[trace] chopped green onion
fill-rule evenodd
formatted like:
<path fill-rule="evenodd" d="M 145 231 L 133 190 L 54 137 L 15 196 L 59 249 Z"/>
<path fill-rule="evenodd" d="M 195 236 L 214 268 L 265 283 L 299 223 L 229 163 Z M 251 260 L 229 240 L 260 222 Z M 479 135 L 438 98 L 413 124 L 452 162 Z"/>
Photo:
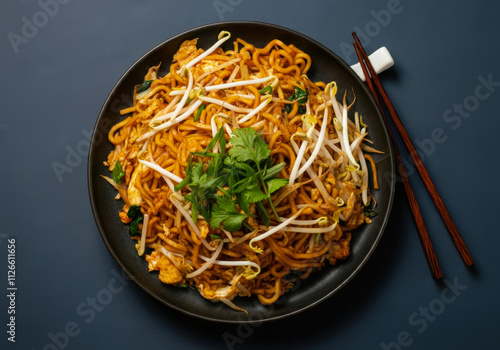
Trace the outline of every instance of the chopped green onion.
<path fill-rule="evenodd" d="M 199 106 L 195 114 L 194 121 L 197 122 L 199 118 L 199 117 L 204 109 L 206 105 L 204 104 L 203 104 Z"/>
<path fill-rule="evenodd" d="M 137 91 L 137 93 L 143 92 L 144 91 L 150 88 L 150 86 L 153 81 L 154 80 L 146 80 L 148 81 L 144 81 L 139 87 Z"/>
<path fill-rule="evenodd" d="M 267 86 L 265 87 L 259 91 L 259 94 L 263 95 L 269 91 L 272 93 L 273 90 L 271 86 Z"/>
<path fill-rule="evenodd" d="M 222 237 L 218 235 L 212 234 L 210 234 L 210 237 L 215 240 L 222 240 Z"/>

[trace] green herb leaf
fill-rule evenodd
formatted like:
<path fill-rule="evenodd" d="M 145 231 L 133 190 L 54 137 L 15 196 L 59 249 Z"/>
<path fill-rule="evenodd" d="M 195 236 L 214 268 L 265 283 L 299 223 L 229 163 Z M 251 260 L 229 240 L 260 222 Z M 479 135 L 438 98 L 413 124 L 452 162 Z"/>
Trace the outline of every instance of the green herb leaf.
<path fill-rule="evenodd" d="M 210 237 L 215 240 L 222 240 L 222 237 L 218 235 L 212 234 L 210 234 Z"/>
<path fill-rule="evenodd" d="M 250 203 L 247 198 L 247 196 L 243 193 L 238 193 L 235 195 L 236 201 L 236 202 L 239 206 L 245 213 L 249 213 L 250 211 Z"/>
<path fill-rule="evenodd" d="M 255 164 L 259 165 L 261 161 L 267 159 L 270 155 L 271 151 L 261 135 L 258 135 L 254 129 L 250 128 L 241 128 L 235 130 L 229 142 L 235 147 L 229 150 L 230 156 L 242 162 L 252 160 Z"/>
<path fill-rule="evenodd" d="M 137 93 L 143 92 L 144 91 L 150 88 L 150 86 L 153 81 L 154 80 L 146 80 L 140 85 L 137 91 Z"/>
<path fill-rule="evenodd" d="M 364 211 L 363 210 L 365 216 L 369 218 L 372 218 L 378 215 L 379 213 L 376 211 L 372 209 L 369 209 L 365 208 Z"/>
<path fill-rule="evenodd" d="M 199 106 L 195 114 L 194 118 L 194 122 L 197 122 L 201 114 L 205 107 L 205 104 L 203 104 Z"/>
<path fill-rule="evenodd" d="M 262 219 L 266 227 L 268 227 L 270 224 L 270 217 L 266 209 L 261 201 L 256 203 L 256 207 L 257 207 L 261 215 L 261 219 Z"/>
<path fill-rule="evenodd" d="M 220 196 L 217 199 L 216 205 L 214 203 L 211 219 L 210 225 L 215 228 L 218 228 L 223 222 L 223 228 L 230 232 L 234 232 L 240 230 L 243 220 L 251 216 L 250 215 L 241 213 L 237 211 L 234 205 L 234 201 L 229 198 Z"/>
<path fill-rule="evenodd" d="M 268 190 L 269 194 L 271 194 L 278 190 L 287 184 L 288 184 L 289 180 L 287 179 L 277 178 L 276 178 L 266 181 L 266 185 L 268 186 Z"/>
<path fill-rule="evenodd" d="M 192 205 L 191 210 L 191 215 L 192 219 L 196 225 L 197 222 L 199 210 L 198 211 L 198 206 L 194 205 Z"/>
<path fill-rule="evenodd" d="M 222 126 L 217 132 L 213 139 L 210 141 L 205 150 L 203 153 L 204 154 L 208 153 L 208 151 L 212 150 L 218 142 L 220 143 L 222 138 L 224 141 L 223 140 L 224 146 L 224 150 L 225 148 L 225 143 L 224 130 Z M 222 143 L 221 145 L 221 150 L 222 148 Z"/>
<path fill-rule="evenodd" d="M 279 173 L 284 167 L 286 165 L 285 162 L 282 162 L 269 168 L 264 172 L 263 179 L 266 180 L 270 179 Z"/>
<path fill-rule="evenodd" d="M 204 205 L 204 201 L 199 198 L 201 197 L 197 194 L 201 192 L 199 191 L 194 191 L 196 192 L 192 192 L 190 201 L 192 202 L 193 208 L 201 214 L 205 220 L 205 221 L 209 222 L 210 218 L 211 206 L 209 201 L 207 201 L 207 206 Z M 196 215 L 196 220 L 193 218 L 194 221 L 197 222 L 197 217 Z M 201 194 L 204 196 L 204 193 Z"/>
<path fill-rule="evenodd" d="M 130 223 L 129 232 L 131 236 L 140 234 L 141 233 L 138 229 L 138 224 L 143 221 L 143 216 L 138 216 Z"/>
<path fill-rule="evenodd" d="M 137 205 L 132 205 L 131 207 L 130 205 L 128 212 L 127 211 L 127 216 L 130 218 L 134 218 L 142 215 L 141 211 L 141 207 Z"/>
<path fill-rule="evenodd" d="M 248 188 L 253 185 L 255 185 L 259 175 L 260 174 L 256 173 L 251 176 L 247 178 L 247 177 L 239 181 L 232 186 L 230 187 L 233 193 L 240 193 L 244 191 Z"/>
<path fill-rule="evenodd" d="M 242 193 L 244 199 L 250 203 L 254 203 L 259 202 L 267 198 L 268 198 L 266 194 L 262 192 L 257 184 L 254 185 L 245 189 Z"/>
<path fill-rule="evenodd" d="M 131 205 L 127 213 L 128 217 L 133 219 L 130 224 L 129 228 L 129 232 L 131 236 L 136 235 L 141 233 L 138 229 L 138 225 L 143 219 L 143 215 L 141 211 L 141 207 L 136 205 Z"/>
<path fill-rule="evenodd" d="M 116 161 L 112 172 L 112 176 L 115 183 L 120 184 L 125 174 L 121 165 L 119 161 Z"/>
<path fill-rule="evenodd" d="M 191 176 L 189 175 L 187 175 L 181 182 L 174 186 L 174 190 L 177 192 L 179 191 L 190 183 L 191 179 Z"/>
<path fill-rule="evenodd" d="M 224 129 L 220 128 L 203 152 L 191 153 L 195 156 L 208 157 L 209 161 L 193 163 L 191 157 L 186 170 L 186 178 L 174 187 L 177 192 L 186 186 L 190 187 L 191 193 L 185 196 L 186 200 L 192 203 L 192 218 L 196 223 L 199 213 L 213 227 L 217 228 L 221 226 L 225 229 L 232 232 L 240 230 L 246 218 L 250 217 L 250 204 L 255 202 L 263 222 L 268 226 L 270 222 L 270 217 L 262 202 L 267 199 L 272 210 L 277 215 L 270 199 L 270 195 L 288 183 L 286 179 L 275 178 L 277 174 L 284 168 L 285 162 L 274 165 L 270 157 L 270 149 L 263 137 L 251 128 L 244 128 L 235 130 L 230 140 L 232 147 L 227 154 L 224 150 L 226 145 Z M 221 153 L 208 153 L 215 147 L 218 142 L 221 148 Z"/>
<path fill-rule="evenodd" d="M 288 100 L 292 101 L 296 101 L 299 105 L 298 113 L 305 113 L 305 110 L 303 105 L 307 102 L 308 96 L 308 89 L 305 91 L 295 86 L 295 92 Z M 293 108 L 293 105 L 289 104 L 288 103 L 285 107 L 285 108 L 288 113 L 290 113 Z"/>

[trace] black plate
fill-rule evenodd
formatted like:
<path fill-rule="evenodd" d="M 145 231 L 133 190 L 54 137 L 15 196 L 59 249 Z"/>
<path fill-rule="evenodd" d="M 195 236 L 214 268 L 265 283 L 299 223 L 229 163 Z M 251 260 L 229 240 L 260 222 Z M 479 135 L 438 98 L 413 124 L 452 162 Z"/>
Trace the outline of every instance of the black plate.
<path fill-rule="evenodd" d="M 88 182 L 91 205 L 98 228 L 107 247 L 118 264 L 140 287 L 162 303 L 187 314 L 207 320 L 226 322 L 259 322 L 279 319 L 296 314 L 318 304 L 342 288 L 360 270 L 374 250 L 384 231 L 392 205 L 395 182 L 393 174 L 395 168 L 388 133 L 379 110 L 365 85 L 345 62 L 323 45 L 301 34 L 279 26 L 256 22 L 238 21 L 211 24 L 186 31 L 160 44 L 138 59 L 124 74 L 116 84 L 102 107 L 94 129 L 88 160 Z M 138 256 L 125 226 L 121 223 L 117 214 L 124 204 L 114 200 L 116 192 L 100 175 L 110 175 L 103 163 L 114 146 L 106 138 L 112 125 L 122 120 L 118 110 L 132 105 L 131 93 L 134 85 L 142 82 L 148 68 L 161 62 L 164 69 L 170 66 L 173 55 L 184 40 L 199 38 L 198 45 L 206 50 L 214 43 L 221 30 L 230 31 L 232 36 L 222 48 L 228 49 L 232 47 L 232 40 L 239 37 L 259 47 L 263 47 L 274 38 L 295 46 L 308 53 L 313 58 L 312 68 L 308 74 L 315 81 L 336 81 L 342 94 L 345 89 L 350 92 L 353 87 L 357 98 L 355 107 L 369 127 L 370 138 L 384 155 L 375 157 L 382 189 L 374 192 L 379 213 L 371 225 L 365 225 L 354 232 L 351 245 L 353 254 L 345 261 L 333 267 L 327 266 L 296 285 L 295 289 L 281 297 L 275 305 L 264 307 L 254 298 L 238 298 L 234 301 L 251 314 L 247 319 L 242 312 L 235 311 L 221 303 L 213 303 L 201 297 L 197 291 L 189 288 L 182 289 L 160 283 L 157 273 L 149 273 L 144 259 Z"/>

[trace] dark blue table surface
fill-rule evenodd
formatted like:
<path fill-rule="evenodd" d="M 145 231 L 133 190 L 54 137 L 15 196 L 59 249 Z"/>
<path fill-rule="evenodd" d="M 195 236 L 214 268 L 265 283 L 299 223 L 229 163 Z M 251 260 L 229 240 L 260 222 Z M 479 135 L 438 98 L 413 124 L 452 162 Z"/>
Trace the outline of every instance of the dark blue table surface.
<path fill-rule="evenodd" d="M 8 1 L 0 4 L 0 72 L 1 76 L 0 153 L 2 164 L 0 175 L 0 295 L 0 348 L 5 349 L 200 349 L 444 349 L 496 349 L 500 340 L 498 313 L 500 309 L 498 202 L 498 145 L 500 84 L 499 3 L 495 1 L 419 1 L 415 0 L 339 1 L 269 1 L 251 0 L 181 1 L 72 1 L 66 0 Z M 446 279 L 440 284 L 431 279 L 401 183 L 397 183 L 395 200 L 388 227 L 375 253 L 357 276 L 338 293 L 319 306 L 286 320 L 250 326 L 217 324 L 196 320 L 163 306 L 124 277 L 102 241 L 92 216 L 87 187 L 87 166 L 88 138 L 105 98 L 124 71 L 146 51 L 175 34 L 197 26 L 218 21 L 242 19 L 274 23 L 300 32 L 324 44 L 350 64 L 356 63 L 351 34 L 355 29 L 369 52 L 386 45 L 397 63 L 380 77 L 475 260 L 475 269 L 465 268 L 416 171 L 410 168 L 410 177 Z M 8 340 L 10 326 L 8 278 L 8 245 L 15 239 L 15 343 Z"/>

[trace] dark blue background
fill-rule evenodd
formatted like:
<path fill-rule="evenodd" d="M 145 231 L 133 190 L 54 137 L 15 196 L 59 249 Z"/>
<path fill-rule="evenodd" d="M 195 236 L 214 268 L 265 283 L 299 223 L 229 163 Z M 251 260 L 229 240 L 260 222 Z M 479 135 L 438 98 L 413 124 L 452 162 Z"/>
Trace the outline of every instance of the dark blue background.
<path fill-rule="evenodd" d="M 95 348 L 248 349 L 252 348 L 371 349 L 389 349 L 498 348 L 499 300 L 498 160 L 499 101 L 500 95 L 499 3 L 495 1 L 289 1 L 226 0 L 214 1 L 125 1 L 67 0 L 43 9 L 52 1 L 3 1 L 0 6 L 0 71 L 1 75 L 0 156 L 2 161 L 0 187 L 0 296 L 7 293 L 7 239 L 15 237 L 17 252 L 16 344 L 7 342 L 8 298 L 0 297 L 0 347 L 11 349 L 88 349 Z M 319 306 L 290 319 L 251 327 L 208 323 L 182 315 L 159 304 L 131 282 L 117 278 L 121 271 L 107 250 L 97 230 L 88 200 L 86 158 L 88 137 L 107 94 L 126 69 L 146 51 L 175 34 L 203 24 L 240 19 L 268 22 L 294 29 L 322 43 L 353 65 L 355 55 L 345 49 L 351 47 L 353 29 L 362 35 L 368 52 L 387 45 L 397 64 L 380 76 L 410 135 L 422 153 L 425 164 L 476 261 L 475 269 L 465 268 L 418 175 L 410 170 L 412 182 L 445 276 L 452 289 L 431 279 L 402 187 L 398 184 L 391 220 L 377 250 L 359 274 L 344 289 Z M 496 82 L 492 87 L 476 89 L 482 78 Z M 465 103 L 469 110 L 461 114 L 447 111 Z M 55 163 L 65 164 L 67 172 L 56 176 Z M 102 301 L 94 309 L 90 306 L 95 297 Z M 29 32 L 28 22 L 40 26 Z M 435 133 L 442 135 L 431 142 Z"/>

